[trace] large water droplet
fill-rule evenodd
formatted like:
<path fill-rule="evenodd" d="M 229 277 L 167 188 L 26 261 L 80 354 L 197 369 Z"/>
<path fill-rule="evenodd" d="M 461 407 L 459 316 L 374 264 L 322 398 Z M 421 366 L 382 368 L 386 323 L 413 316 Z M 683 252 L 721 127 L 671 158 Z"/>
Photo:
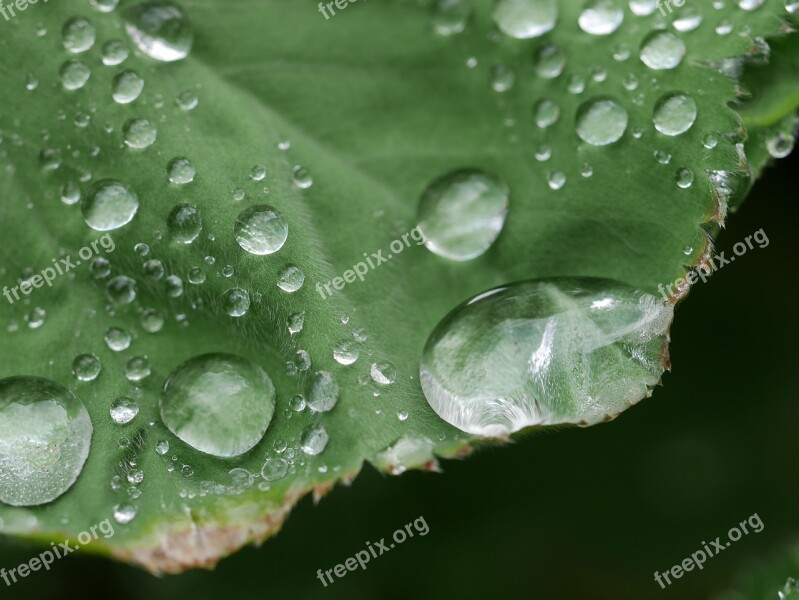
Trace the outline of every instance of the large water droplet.
<path fill-rule="evenodd" d="M 76 17 L 67 21 L 62 29 L 62 42 L 64 46 L 69 52 L 76 53 L 81 53 L 87 51 L 94 45 L 96 33 L 94 27 L 87 19 L 80 17 Z"/>
<path fill-rule="evenodd" d="M 614 99 L 606 97 L 598 97 L 587 101 L 578 108 L 576 129 L 577 133 L 582 140 L 594 146 L 602 146 L 611 144 L 621 139 L 628 125 L 628 115 L 626 110 Z"/>
<path fill-rule="evenodd" d="M 485 253 L 498 237 L 504 225 L 508 210 L 508 187 L 495 176 L 476 170 L 463 170 L 449 173 L 431 183 L 422 194 L 417 210 L 419 227 L 423 233 L 425 246 L 435 254 L 457 261 L 463 261 L 475 258 Z"/>
<path fill-rule="evenodd" d="M 443 419 L 467 433 L 492 436 L 505 435 L 528 426 L 564 423 L 593 424 L 614 416 L 644 397 L 658 381 L 664 369 L 667 334 L 673 311 L 671 305 L 619 282 L 592 278 L 570 279 L 566 278 L 518 283 L 483 293 L 452 311 L 433 331 L 424 350 L 421 366 L 421 383 L 429 404 Z"/>
<path fill-rule="evenodd" d="M 89 452 L 93 427 L 83 403 L 68 390 L 55 382 L 35 377 L 11 377 L 0 380 L 0 502 L 14 506 L 30 506 L 48 503 L 65 493 L 75 482 L 80 474 Z"/>
<path fill-rule="evenodd" d="M 469 0 L 439 0 L 436 4 L 433 19 L 433 26 L 436 33 L 443 36 L 448 36 L 460 33 L 465 29 L 467 22 L 472 12 L 472 8 Z"/>
<path fill-rule="evenodd" d="M 180 60 L 189 55 L 193 42 L 193 33 L 191 25 L 183 10 L 174 4 L 166 2 L 146 2 L 126 8 L 123 12 L 126 30 L 129 36 L 140 50 L 147 55 L 157 60 L 168 62 Z"/>
<path fill-rule="evenodd" d="M 663 134 L 671 136 L 677 136 L 689 130 L 695 122 L 697 115 L 697 104 L 691 97 L 679 92 L 672 92 L 661 97 L 656 104 L 653 117 L 653 122 L 656 129 Z"/>
<path fill-rule="evenodd" d="M 651 69 L 658 70 L 666 70 L 675 68 L 681 63 L 686 51 L 685 45 L 681 38 L 675 34 L 669 31 L 656 31 L 649 34 L 643 43 L 639 55 L 642 62 Z"/>
<path fill-rule="evenodd" d="M 314 411 L 321 412 L 326 412 L 332 410 L 338 402 L 339 396 L 339 386 L 334 376 L 330 372 L 321 371 L 315 373 L 309 384 L 309 390 L 306 395 L 307 399 L 307 406 Z"/>
<path fill-rule="evenodd" d="M 616 31 L 623 21 L 624 15 L 623 9 L 616 0 L 589 0 L 585 5 L 580 14 L 578 21 L 580 28 L 587 33 L 594 35 L 608 35 Z"/>
<path fill-rule="evenodd" d="M 237 218 L 234 227 L 234 235 L 240 247 L 251 254 L 260 255 L 266 255 L 274 253 L 281 249 L 285 243 L 288 236 L 288 224 L 284 216 L 275 209 L 266 205 L 256 205 L 243 210 Z"/>
<path fill-rule="evenodd" d="M 139 206 L 138 196 L 128 187 L 118 181 L 110 180 L 101 180 L 94 184 L 81 202 L 81 209 L 85 222 L 92 228 L 98 231 L 110 231 L 121 227 L 129 223 L 135 215 Z"/>
<path fill-rule="evenodd" d="M 558 15 L 558 7 L 557 0 L 499 0 L 493 12 L 492 17 L 499 29 L 509 36 L 518 39 L 525 39 L 538 37 L 550 31 L 554 28 Z"/>
<path fill-rule="evenodd" d="M 238 356 L 227 354 L 207 354 L 192 358 L 179 366 L 170 374 L 164 386 L 160 402 L 160 411 L 162 420 L 172 433 L 198 451 L 221 457 L 231 457 L 240 455 L 250 450 L 262 439 L 273 416 L 275 405 L 275 390 L 270 378 L 261 368 Z"/>

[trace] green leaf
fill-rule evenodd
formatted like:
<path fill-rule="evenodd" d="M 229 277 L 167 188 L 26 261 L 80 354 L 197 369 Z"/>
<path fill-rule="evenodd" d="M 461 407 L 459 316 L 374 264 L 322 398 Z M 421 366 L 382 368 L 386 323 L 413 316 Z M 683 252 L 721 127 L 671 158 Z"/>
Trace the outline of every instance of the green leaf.
<path fill-rule="evenodd" d="M 124 31 L 121 9 L 108 13 L 57 3 L 35 5 L 6 23 L 0 47 L 7 59 L 0 66 L 0 116 L 3 200 L 0 216 L 3 285 L 13 285 L 101 237 L 86 225 L 79 207 L 61 202 L 62 186 L 73 181 L 86 197 L 93 181 L 118 180 L 135 191 L 141 205 L 130 224 L 113 231 L 112 276 L 127 275 L 139 284 L 134 303 L 113 304 L 85 261 L 49 286 L 33 290 L 26 301 L 2 305 L 3 340 L 0 376 L 30 375 L 48 378 L 70 388 L 85 403 L 95 427 L 90 455 L 77 484 L 53 503 L 27 508 L 0 507 L 0 531 L 44 540 L 70 538 L 111 516 L 116 505 L 134 505 L 137 517 L 90 547 L 158 573 L 211 565 L 248 542 L 264 540 L 277 531 L 294 503 L 310 490 L 320 497 L 337 482 L 354 478 L 366 460 L 394 473 L 413 467 L 437 468 L 434 457 L 462 456 L 478 441 L 439 420 L 425 401 L 418 380 L 419 356 L 430 331 L 454 306 L 487 289 L 512 281 L 554 276 L 609 277 L 656 294 L 709 255 L 708 231 L 724 219 L 726 196 L 746 181 L 738 149 L 740 118 L 729 106 L 737 87 L 711 64 L 747 53 L 754 37 L 779 34 L 784 4 L 771 0 L 751 13 L 730 2 L 719 11 L 703 5 L 701 26 L 681 35 L 688 52 L 676 70 L 652 71 L 638 59 L 639 49 L 654 29 L 680 15 L 636 17 L 624 6 L 624 22 L 612 36 L 591 36 L 578 28 L 579 3 L 561 1 L 556 28 L 538 40 L 514 40 L 496 31 L 490 1 L 475 2 L 463 32 L 448 36 L 435 33 L 438 7 L 407 2 L 355 3 L 326 21 L 311 1 L 185 3 L 194 31 L 194 47 L 186 60 L 164 64 L 136 51 Z M 200 454 L 170 434 L 159 418 L 160 391 L 169 373 L 192 356 L 213 352 L 242 355 L 268 372 L 277 391 L 277 410 L 263 441 L 237 460 Z M 413 243 L 390 247 L 416 227 L 416 204 L 426 186 L 448 171 L 476 168 L 498 177 L 510 190 L 510 216 L 491 250 L 469 262 L 450 262 Z M 247 254 L 236 242 L 233 228 L 241 210 L 262 203 L 274 207 L 288 220 L 288 241 L 280 251 L 267 257 Z M 588 100 L 609 97 L 625 110 L 629 122 L 619 142 L 601 147 L 583 143 L 576 133 L 578 109 Z M 342 394 L 330 413 L 293 412 L 291 396 L 308 390 L 310 374 L 290 375 L 285 368 L 299 349 L 309 352 L 315 370 L 333 372 Z M 694 98 L 698 115 L 691 129 L 674 138 L 655 131 L 652 115 L 661 97 L 676 91 Z M 204 222 L 201 236 L 189 246 L 171 241 L 165 222 L 181 202 L 198 206 Z M 88 52 L 71 56 L 62 45 L 60 31 L 69 18 L 83 15 L 95 25 L 97 42 Z M 315 289 L 379 250 L 395 256 L 325 300 Z M 243 491 L 231 468 L 260 473 L 266 457 L 286 457 L 293 451 L 294 463 L 285 477 Z M 145 118 L 158 126 L 155 144 L 140 150 L 124 147 L 125 123 Z M 143 94 L 130 104 L 112 101 L 114 78 L 131 69 L 145 79 Z M 555 78 L 540 77 L 533 60 L 543 44 L 554 44 L 566 59 L 564 71 Z M 329 444 L 319 456 L 305 456 L 297 449 L 304 429 L 321 423 L 330 434 Z M 92 75 L 80 90 L 63 90 L 58 74 L 67 60 L 82 60 Z M 349 368 L 335 363 L 331 349 L 363 329 L 360 358 Z M 135 398 L 140 412 L 129 425 L 116 425 L 108 415 L 111 402 L 121 395 Z M 71 363 L 82 353 L 99 356 L 103 370 L 94 382 L 77 381 Z M 253 302 L 246 315 L 235 319 L 225 312 L 223 296 L 231 288 L 247 289 Z M 289 295 L 276 287 L 277 275 L 288 264 L 298 265 L 306 275 L 303 288 Z M 197 168 L 194 181 L 183 186 L 168 183 L 167 164 L 184 156 Z M 101 64 L 102 46 L 115 38 L 131 49 L 131 56 L 119 67 Z M 130 348 L 116 354 L 103 340 L 112 326 L 135 334 Z M 134 357 L 147 357 L 152 374 L 136 384 L 125 379 L 126 364 Z M 558 121 L 543 129 L 534 120 L 534 106 L 543 99 L 558 107 Z M 396 382 L 383 386 L 368 378 L 372 362 L 396 368 Z M 503 93 L 491 89 L 496 64 L 514 73 L 515 85 Z M 112 490 L 113 477 L 127 478 L 133 461 L 145 476 L 130 498 L 128 483 Z M 166 319 L 162 329 L 152 334 L 140 324 L 154 310 Z M 192 111 L 181 110 L 175 99 L 189 89 L 200 101 Z M 143 263 L 161 260 L 165 277 L 153 281 Z M 168 274 L 184 281 L 181 297 L 168 295 Z M 286 323 L 304 312 L 303 332 L 291 336 Z M 693 172 L 692 185 L 680 189 L 675 179 L 682 168 Z M 314 185 L 295 184 L 297 166 L 308 169 Z M 251 167 L 263 164 L 268 174 L 263 182 L 250 179 Z M 204 284 L 188 282 L 196 267 L 206 273 Z M 45 324 L 35 328 L 34 308 L 46 311 Z M 720 36 L 714 29 L 729 22 L 733 32 Z M 163 457 L 154 448 L 164 440 L 171 448 Z M 413 451 L 396 457 L 400 440 Z M 566 184 L 552 190 L 560 173 Z"/>

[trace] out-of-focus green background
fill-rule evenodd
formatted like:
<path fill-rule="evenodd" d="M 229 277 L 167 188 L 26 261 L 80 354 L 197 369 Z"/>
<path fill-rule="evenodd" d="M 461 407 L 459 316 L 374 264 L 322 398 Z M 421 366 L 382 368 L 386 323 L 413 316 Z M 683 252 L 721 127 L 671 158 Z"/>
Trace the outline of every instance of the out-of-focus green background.
<path fill-rule="evenodd" d="M 538 432 L 511 446 L 482 450 L 467 460 L 444 462 L 444 474 L 409 473 L 399 477 L 381 476 L 368 467 L 350 488 L 339 487 L 316 507 L 306 498 L 290 517 L 282 532 L 259 549 L 248 548 L 221 563 L 215 571 L 158 579 L 130 567 L 76 553 L 8 588 L 0 580 L 0 598 L 53 598 L 108 594 L 117 599 L 182 597 L 198 599 L 253 597 L 332 598 L 404 597 L 587 599 L 592 600 L 703 599 L 730 586 L 735 573 L 799 538 L 799 403 L 797 399 L 799 324 L 796 289 L 799 258 L 796 229 L 799 212 L 794 174 L 799 163 L 795 156 L 770 169 L 719 238 L 719 249 L 730 255 L 732 245 L 763 227 L 771 242 L 766 249 L 754 248 L 692 291 L 688 300 L 678 306 L 671 348 L 673 371 L 654 395 L 612 423 L 588 429 L 566 429 Z M 766 525 L 761 533 L 748 535 L 663 591 L 652 576 L 678 563 L 755 512 Z M 422 515 L 431 529 L 425 537 L 415 537 L 325 588 L 316 577 L 317 569 L 328 569 Z M 0 566 L 11 568 L 39 553 L 35 546 L 0 538 Z M 791 573 L 783 573 L 768 599 L 777 600 L 777 589 Z"/>

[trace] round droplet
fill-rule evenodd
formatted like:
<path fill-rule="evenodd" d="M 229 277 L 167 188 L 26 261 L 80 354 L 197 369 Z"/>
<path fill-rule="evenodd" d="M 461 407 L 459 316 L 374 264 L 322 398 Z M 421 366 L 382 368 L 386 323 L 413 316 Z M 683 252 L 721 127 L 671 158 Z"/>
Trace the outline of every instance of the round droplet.
<path fill-rule="evenodd" d="M 483 293 L 452 311 L 434 330 L 424 348 L 419 379 L 428 402 L 441 418 L 465 432 L 487 436 L 504 436 L 529 426 L 567 423 L 594 424 L 614 416 L 646 396 L 663 373 L 673 306 L 653 296 L 616 281 L 591 278 L 559 278 L 518 283 Z"/>
<path fill-rule="evenodd" d="M 309 189 L 313 184 L 313 179 L 309 170 L 301 165 L 296 165 L 293 169 L 292 175 L 295 186 L 301 189 Z"/>
<path fill-rule="evenodd" d="M 356 362 L 359 356 L 359 351 L 357 346 L 353 340 L 342 340 L 333 346 L 333 356 L 337 363 L 346 366 L 350 365 Z"/>
<path fill-rule="evenodd" d="M 64 494 L 76 481 L 81 472 L 89 452 L 92 434 L 92 424 L 83 403 L 71 392 L 57 383 L 37 377 L 11 377 L 0 380 L 0 502 L 13 506 L 30 506 L 46 504 Z"/>
<path fill-rule="evenodd" d="M 115 102 L 122 104 L 128 104 L 136 100 L 142 92 L 144 85 L 144 80 L 134 71 L 128 70 L 120 73 L 114 77 L 112 84 L 112 96 Z"/>
<path fill-rule="evenodd" d="M 183 203 L 175 206 L 167 218 L 167 228 L 172 238 L 179 243 L 188 244 L 192 243 L 199 235 L 202 229 L 202 220 L 200 210 L 195 206 L 187 203 Z"/>
<path fill-rule="evenodd" d="M 663 164 L 669 164 L 672 158 L 671 154 L 665 151 L 659 150 L 654 151 L 654 156 L 658 163 Z"/>
<path fill-rule="evenodd" d="M 80 201 L 81 197 L 81 192 L 79 186 L 75 182 L 69 181 L 64 184 L 61 189 L 61 201 L 67 205 L 73 205 Z"/>
<path fill-rule="evenodd" d="M 117 181 L 109 180 L 100 180 L 93 185 L 81 202 L 81 209 L 85 222 L 93 229 L 100 231 L 109 231 L 117 229 L 129 223 L 135 215 L 139 206 L 138 196 L 127 186 Z"/>
<path fill-rule="evenodd" d="M 150 376 L 152 371 L 147 357 L 138 356 L 130 359 L 125 366 L 125 378 L 132 382 L 138 382 L 143 380 Z"/>
<path fill-rule="evenodd" d="M 104 65 L 113 66 L 123 63 L 129 57 L 129 50 L 120 40 L 112 40 L 105 43 L 102 48 L 102 61 Z"/>
<path fill-rule="evenodd" d="M 658 5 L 658 0 L 630 0 L 629 5 L 631 11 L 637 16 L 649 16 L 654 12 Z"/>
<path fill-rule="evenodd" d="M 389 362 L 380 362 L 378 363 L 373 363 L 370 368 L 370 376 L 372 380 L 381 385 L 390 385 L 396 381 L 397 373 L 395 366 Z"/>
<path fill-rule="evenodd" d="M 267 175 L 267 168 L 263 165 L 259 164 L 252 167 L 250 174 L 250 178 L 254 181 L 261 181 L 265 179 Z"/>
<path fill-rule="evenodd" d="M 300 289 L 303 285 L 305 278 L 303 271 L 298 266 L 291 264 L 289 264 L 282 269 L 278 274 L 277 285 L 280 289 L 286 292 L 293 293 Z"/>
<path fill-rule="evenodd" d="M 165 272 L 165 269 L 162 262 L 157 259 L 152 259 L 145 262 L 143 266 L 143 270 L 148 279 L 155 281 L 161 280 Z"/>
<path fill-rule="evenodd" d="M 559 76 L 564 70 L 566 63 L 566 59 L 559 47 L 551 43 L 543 43 L 537 49 L 534 56 L 534 66 L 538 76 L 547 79 L 553 79 Z"/>
<path fill-rule="evenodd" d="M 189 270 L 188 277 L 189 282 L 195 285 L 199 285 L 205 282 L 206 278 L 205 272 L 199 267 L 195 267 Z"/>
<path fill-rule="evenodd" d="M 238 288 L 231 288 L 224 293 L 222 299 L 223 307 L 226 313 L 233 317 L 240 317 L 244 315 L 248 312 L 250 305 L 250 298 L 249 294 L 246 290 Z"/>
<path fill-rule="evenodd" d="M 716 147 L 718 142 L 717 138 L 712 134 L 707 134 L 703 139 L 703 143 L 704 147 L 708 149 L 712 149 Z"/>
<path fill-rule="evenodd" d="M 697 104 L 691 97 L 679 92 L 673 92 L 665 95 L 659 99 L 655 107 L 653 121 L 655 128 L 660 132 L 669 136 L 676 136 L 686 132 L 693 126 L 697 116 Z"/>
<path fill-rule="evenodd" d="M 155 125 L 147 119 L 141 118 L 134 118 L 127 121 L 123 127 L 123 137 L 125 144 L 129 147 L 136 149 L 142 149 L 150 146 L 156 141 L 157 135 L 157 129 Z"/>
<path fill-rule="evenodd" d="M 287 321 L 287 327 L 291 335 L 295 335 L 301 332 L 303 328 L 304 324 L 304 313 L 295 313 L 290 315 Z"/>
<path fill-rule="evenodd" d="M 207 354 L 192 358 L 178 367 L 170 374 L 164 386 L 160 402 L 161 418 L 170 431 L 183 441 L 199 451 L 219 457 L 229 457 L 238 456 L 252 449 L 263 437 L 272 418 L 275 407 L 275 390 L 270 378 L 261 368 L 238 356 L 227 354 Z"/>
<path fill-rule="evenodd" d="M 765 0 L 739 0 L 738 5 L 742 10 L 749 11 L 753 11 L 759 8 L 764 4 Z"/>
<path fill-rule="evenodd" d="M 666 30 L 661 30 L 653 32 L 646 37 L 641 47 L 639 56 L 642 62 L 648 67 L 654 70 L 667 70 L 676 68 L 682 61 L 686 51 L 686 47 L 682 39 L 674 33 Z"/>
<path fill-rule="evenodd" d="M 549 187 L 553 190 L 559 190 L 563 188 L 567 180 L 566 176 L 563 172 L 559 171 L 553 171 L 548 173 L 547 174 L 547 183 Z"/>
<path fill-rule="evenodd" d="M 492 67 L 491 76 L 491 85 L 493 90 L 497 92 L 502 93 L 512 89 L 515 82 L 515 73 L 511 68 L 504 64 L 499 64 Z"/>
<path fill-rule="evenodd" d="M 332 410 L 338 402 L 339 396 L 339 387 L 337 381 L 331 373 L 323 371 L 314 373 L 309 385 L 309 391 L 306 395 L 307 399 L 307 406 L 312 410 L 318 412 L 326 412 Z"/>
<path fill-rule="evenodd" d="M 83 87 L 89 79 L 91 75 L 90 69 L 83 63 L 79 61 L 71 60 L 64 63 L 60 69 L 59 74 L 62 85 L 65 89 L 70 91 L 79 89 Z"/>
<path fill-rule="evenodd" d="M 301 394 L 297 394 L 291 397 L 289 402 L 289 406 L 293 411 L 298 412 L 302 412 L 306 407 L 306 402 L 305 397 Z"/>
<path fill-rule="evenodd" d="M 585 142 L 595 146 L 605 146 L 616 142 L 623 136 L 628 124 L 628 115 L 626 110 L 614 99 L 606 97 L 598 97 L 587 101 L 578 108 L 576 130 L 579 137 Z"/>
<path fill-rule="evenodd" d="M 127 276 L 121 275 L 109 280 L 106 284 L 106 294 L 109 300 L 116 304 L 130 304 L 136 298 L 137 292 L 137 285 L 135 280 Z"/>
<path fill-rule="evenodd" d="M 120 352 L 129 348 L 131 343 L 131 335 L 126 330 L 116 327 L 112 327 L 107 330 L 104 337 L 107 346 L 114 352 Z"/>
<path fill-rule="evenodd" d="M 429 185 L 420 198 L 417 210 L 419 228 L 423 233 L 425 246 L 435 254 L 452 260 L 463 261 L 475 258 L 485 253 L 497 239 L 504 225 L 508 213 L 509 191 L 506 185 L 495 176 L 476 170 L 462 170 L 446 174 Z"/>
<path fill-rule="evenodd" d="M 285 477 L 288 471 L 288 462 L 282 458 L 271 458 L 266 460 L 261 470 L 261 476 L 266 481 L 276 481 Z"/>
<path fill-rule="evenodd" d="M 92 381 L 97 378 L 101 370 L 101 363 L 98 357 L 92 354 L 83 354 L 78 356 L 73 360 L 72 367 L 72 371 L 74 375 L 78 380 L 86 382 Z"/>
<path fill-rule="evenodd" d="M 260 255 L 273 254 L 282 248 L 286 241 L 288 234 L 288 224 L 284 216 L 275 209 L 266 205 L 256 205 L 246 209 L 239 214 L 234 226 L 234 235 L 240 247 L 251 254 Z"/>
<path fill-rule="evenodd" d="M 113 516 L 116 522 L 123 525 L 128 524 L 134 520 L 137 514 L 137 509 L 134 505 L 126 504 L 120 505 L 118 504 L 113 507 Z"/>
<path fill-rule="evenodd" d="M 156 443 L 155 447 L 155 451 L 160 455 L 164 455 L 168 453 L 170 446 L 168 441 L 163 440 Z"/>
<path fill-rule="evenodd" d="M 623 21 L 624 13 L 622 8 L 617 0 L 589 0 L 584 6 L 580 14 L 578 21 L 579 26 L 583 31 L 592 35 L 608 35 L 614 32 L 619 28 Z"/>
<path fill-rule="evenodd" d="M 109 413 L 115 424 L 127 424 L 135 418 L 139 411 L 138 405 L 133 399 L 126 397 L 119 397 L 111 405 Z"/>
<path fill-rule="evenodd" d="M 193 31 L 189 20 L 181 8 L 172 3 L 164 2 L 144 2 L 127 8 L 123 12 L 126 31 L 139 50 L 150 57 L 160 61 L 170 62 L 183 59 L 188 56 L 193 44 Z"/>
<path fill-rule="evenodd" d="M 101 12 L 110 12 L 114 10 L 117 6 L 119 4 L 119 0 L 90 0 L 90 4 L 95 8 Z"/>
<path fill-rule="evenodd" d="M 178 157 L 171 160 L 167 166 L 167 174 L 170 182 L 177 184 L 186 184 L 192 182 L 196 174 L 196 170 L 193 164 L 186 158 L 182 157 Z"/>
<path fill-rule="evenodd" d="M 556 23 L 558 16 L 558 5 L 557 0 L 499 0 L 492 14 L 492 18 L 501 31 L 512 38 L 525 39 L 538 37 L 552 30 Z"/>
<path fill-rule="evenodd" d="M 472 8 L 469 0 L 439 0 L 436 4 L 433 19 L 433 26 L 436 33 L 443 36 L 448 36 L 460 33 L 465 29 L 467 22 L 472 13 Z"/>
<path fill-rule="evenodd" d="M 774 158 L 785 158 L 793 151 L 794 145 L 794 137 L 791 135 L 786 133 L 780 132 L 767 140 L 766 144 L 769 154 Z"/>
<path fill-rule="evenodd" d="M 534 117 L 536 125 L 540 128 L 546 128 L 556 123 L 560 116 L 560 108 L 556 103 L 548 99 L 543 99 L 538 101 L 534 109 Z"/>
<path fill-rule="evenodd" d="M 694 179 L 694 172 L 687 168 L 680 168 L 677 173 L 675 179 L 677 184 L 681 189 L 685 189 L 690 188 L 692 184 Z"/>
<path fill-rule="evenodd" d="M 689 32 L 695 30 L 701 25 L 703 18 L 701 10 L 695 6 L 686 6 L 680 9 L 679 13 L 675 15 L 675 18 L 672 23 L 672 27 L 679 32 Z"/>
<path fill-rule="evenodd" d="M 145 331 L 149 333 L 157 333 L 163 328 L 165 321 L 164 316 L 156 309 L 148 309 L 143 311 L 140 317 L 140 321 L 142 328 Z"/>
<path fill-rule="evenodd" d="M 67 21 L 62 29 L 62 42 L 64 47 L 70 52 L 75 54 L 84 52 L 88 50 L 94 45 L 96 34 L 94 26 L 86 19 L 81 17 L 76 17 Z"/>
<path fill-rule="evenodd" d="M 304 430 L 301 437 L 301 450 L 307 455 L 312 456 L 316 456 L 322 453 L 326 447 L 329 441 L 329 435 L 324 426 L 319 424 L 308 427 Z"/>
<path fill-rule="evenodd" d="M 187 111 L 193 110 L 197 106 L 199 102 L 199 98 L 193 90 L 186 90 L 178 95 L 176 99 L 176 103 L 182 110 Z"/>

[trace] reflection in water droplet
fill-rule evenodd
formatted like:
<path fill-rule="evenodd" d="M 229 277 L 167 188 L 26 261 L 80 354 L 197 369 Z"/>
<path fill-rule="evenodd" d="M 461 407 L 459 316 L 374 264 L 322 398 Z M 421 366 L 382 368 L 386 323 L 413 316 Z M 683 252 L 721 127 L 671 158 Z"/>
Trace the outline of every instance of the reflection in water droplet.
<path fill-rule="evenodd" d="M 312 456 L 316 456 L 322 453 L 325 449 L 329 441 L 329 434 L 323 425 L 314 425 L 305 429 L 302 434 L 301 441 L 301 450 L 307 455 Z"/>
<path fill-rule="evenodd" d="M 239 214 L 234 227 L 234 235 L 240 247 L 251 254 L 260 255 L 273 254 L 282 248 L 288 236 L 288 223 L 281 213 L 268 205 L 256 205 L 246 209 Z"/>
<path fill-rule="evenodd" d="M 270 378 L 261 368 L 238 356 L 227 354 L 207 354 L 192 358 L 179 366 L 169 375 L 163 389 L 160 404 L 161 418 L 170 431 L 183 441 L 199 451 L 219 457 L 229 457 L 238 456 L 252 449 L 263 437 L 272 418 L 275 407 L 275 390 Z"/>
<path fill-rule="evenodd" d="M 175 206 L 167 218 L 167 227 L 172 239 L 183 244 L 190 244 L 198 237 L 202 229 L 202 220 L 200 211 L 196 206 L 186 203 L 182 203 Z"/>
<path fill-rule="evenodd" d="M 417 210 L 419 228 L 423 232 L 425 246 L 435 254 L 452 260 L 463 261 L 475 258 L 485 253 L 497 239 L 504 225 L 508 210 L 508 188 L 501 180 L 484 172 L 475 170 L 462 170 L 449 173 L 436 180 L 427 187 L 420 198 Z"/>
<path fill-rule="evenodd" d="M 74 375 L 78 380 L 86 382 L 92 381 L 97 378 L 101 370 L 101 363 L 98 357 L 92 354 L 83 354 L 78 356 L 73 360 L 72 367 L 72 371 Z"/>
<path fill-rule="evenodd" d="M 453 310 L 433 331 L 424 349 L 420 372 L 422 388 L 431 407 L 446 421 L 464 431 L 479 435 L 502 436 L 529 426 L 568 423 L 593 424 L 613 416 L 643 398 L 658 381 L 664 369 L 664 355 L 673 307 L 652 296 L 615 281 L 589 278 L 563 279 L 521 282 L 486 292 Z"/>
<path fill-rule="evenodd" d="M 193 42 L 193 33 L 191 25 L 187 17 L 181 8 L 169 2 L 144 2 L 124 9 L 125 27 L 128 34 L 140 51 L 157 60 L 169 62 L 180 60 L 189 55 Z"/>
<path fill-rule="evenodd" d="M 676 136 L 688 131 L 693 125 L 697 116 L 697 103 L 690 97 L 680 92 L 674 92 L 665 95 L 659 99 L 655 107 L 653 122 L 656 129 L 665 135 Z"/>
<path fill-rule="evenodd" d="M 139 206 L 138 196 L 128 187 L 118 181 L 108 180 L 100 180 L 93 185 L 81 202 L 81 209 L 85 222 L 93 229 L 100 231 L 109 231 L 117 229 L 129 223 L 135 215 Z"/>
<path fill-rule="evenodd" d="M 499 0 L 492 14 L 493 20 L 501 31 L 512 38 L 523 39 L 538 37 L 550 31 L 554 28 L 558 15 L 558 7 L 557 0 Z"/>
<path fill-rule="evenodd" d="M 138 405 L 133 399 L 126 397 L 119 397 L 112 404 L 109 411 L 112 419 L 116 424 L 126 424 L 130 422 L 135 418 L 139 411 Z"/>
<path fill-rule="evenodd" d="M 65 493 L 75 482 L 80 474 L 89 452 L 92 434 L 92 424 L 83 403 L 71 392 L 57 383 L 37 377 L 11 377 L 0 380 L 0 502 L 13 506 L 34 506 L 48 503 Z"/>

